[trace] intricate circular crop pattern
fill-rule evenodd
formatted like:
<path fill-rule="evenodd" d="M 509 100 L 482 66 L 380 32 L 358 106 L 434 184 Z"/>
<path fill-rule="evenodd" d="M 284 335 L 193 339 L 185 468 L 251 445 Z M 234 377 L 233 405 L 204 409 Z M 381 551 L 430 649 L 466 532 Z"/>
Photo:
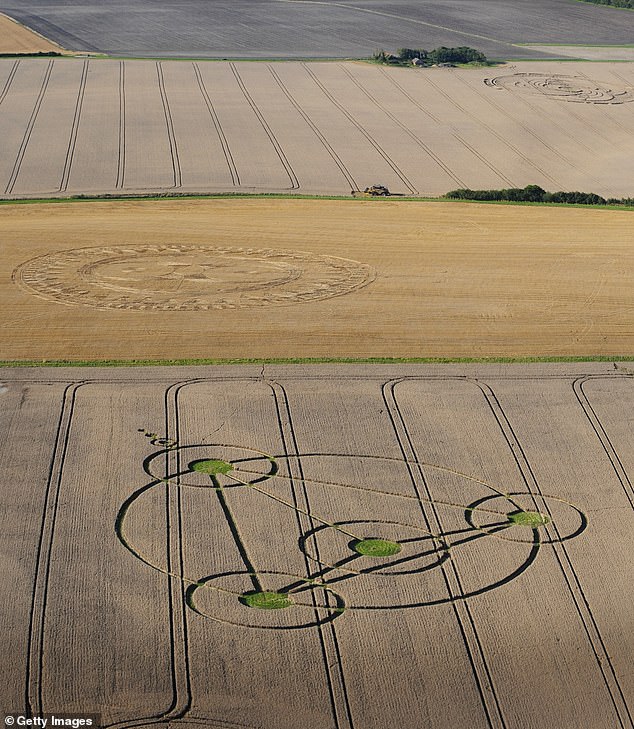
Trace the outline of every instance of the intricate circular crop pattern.
<path fill-rule="evenodd" d="M 517 73 L 485 80 L 485 84 L 497 89 L 516 90 L 542 95 L 556 100 L 580 103 L 603 104 L 620 104 L 634 101 L 634 88 L 615 88 L 603 83 L 582 77 L 533 73 Z"/>
<path fill-rule="evenodd" d="M 13 279 L 35 295 L 70 305 L 83 305 L 101 309 L 118 309 L 176 311 L 231 309 L 290 304 L 330 298 L 351 292 L 371 282 L 375 274 L 370 266 L 348 259 L 305 252 L 259 248 L 193 245 L 158 245 L 128 245 L 79 248 L 53 253 L 26 261 L 14 271 Z"/>

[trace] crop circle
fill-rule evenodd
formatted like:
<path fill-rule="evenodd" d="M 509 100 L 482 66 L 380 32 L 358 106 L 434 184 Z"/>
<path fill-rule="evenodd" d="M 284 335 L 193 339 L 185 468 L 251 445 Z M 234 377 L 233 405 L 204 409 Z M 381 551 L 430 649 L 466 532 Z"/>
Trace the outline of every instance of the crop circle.
<path fill-rule="evenodd" d="M 370 266 L 353 260 L 308 252 L 246 247 L 168 244 L 132 245 L 79 248 L 55 252 L 28 260 L 15 269 L 12 279 L 32 294 L 61 303 L 109 310 L 203 311 L 285 305 L 325 299 L 349 293 L 371 282 L 376 274 Z"/>

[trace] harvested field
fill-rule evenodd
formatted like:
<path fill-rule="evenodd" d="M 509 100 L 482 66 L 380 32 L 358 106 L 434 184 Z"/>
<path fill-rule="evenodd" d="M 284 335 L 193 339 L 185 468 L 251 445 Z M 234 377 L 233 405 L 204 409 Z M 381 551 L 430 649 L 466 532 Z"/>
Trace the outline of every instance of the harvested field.
<path fill-rule="evenodd" d="M 529 45 L 528 48 L 541 51 L 545 53 L 568 57 L 576 59 L 581 59 L 593 61 L 634 61 L 634 47 L 616 46 L 581 46 L 577 45 L 565 46 Z"/>
<path fill-rule="evenodd" d="M 62 50 L 60 46 L 17 22 L 4 14 L 0 13 L 0 54 L 25 54 L 36 53 L 59 52 Z"/>
<path fill-rule="evenodd" d="M 615 198 L 634 195 L 630 162 L 634 152 L 634 67 L 622 64 L 526 63 L 479 69 L 426 69 L 387 68 L 361 63 L 235 63 L 87 60 L 0 59 L 0 193 L 9 198 L 78 194 L 229 191 L 346 194 L 380 182 L 399 195 L 439 195 L 457 187 L 496 188 L 538 184 L 549 190 L 585 190 Z"/>
<path fill-rule="evenodd" d="M 16 712 L 101 712 L 104 726 L 317 729 L 551 729 L 631 729 L 634 696 L 632 615 L 634 530 L 630 414 L 634 409 L 634 369 L 610 364 L 514 366 L 386 366 L 1 370 L 0 455 L 6 486 L 0 538 L 5 579 L 0 616 L 6 668 L 0 694 L 2 706 Z"/>
<path fill-rule="evenodd" d="M 627 44 L 632 42 L 633 20 L 626 14 L 609 8 L 566 0 L 489 0 L 481 4 L 468 0 L 388 0 L 378 3 L 374 0 L 317 0 L 173 0 L 168 4 L 159 0 L 120 0 L 106 3 L 93 0 L 0 0 L 0 9 L 67 47 L 85 51 L 98 51 L 115 55 L 236 58 L 309 58 L 368 57 L 377 47 L 393 51 L 400 47 L 475 46 L 493 58 L 543 58 L 544 52 L 514 45 L 520 43 Z M 548 56 L 558 55 L 554 47 L 545 52 Z"/>
<path fill-rule="evenodd" d="M 0 208 L 0 238 L 3 242 L 0 359 L 134 359 L 341 357 L 476 357 L 542 355 L 634 355 L 634 253 L 631 211 L 401 201 L 247 200 L 143 201 L 6 205 Z"/>

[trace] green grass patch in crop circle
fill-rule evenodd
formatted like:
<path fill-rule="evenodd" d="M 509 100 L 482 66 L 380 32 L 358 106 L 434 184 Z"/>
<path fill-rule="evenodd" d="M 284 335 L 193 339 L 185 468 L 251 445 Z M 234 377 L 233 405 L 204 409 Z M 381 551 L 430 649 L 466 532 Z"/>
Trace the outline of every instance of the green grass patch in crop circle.
<path fill-rule="evenodd" d="M 257 591 L 255 592 L 248 592 L 243 594 L 239 597 L 239 601 L 244 605 L 252 608 L 269 610 L 286 608 L 294 604 L 288 594 L 268 591 Z"/>
<path fill-rule="evenodd" d="M 352 549 L 360 555 L 374 557 L 386 557 L 398 554 L 401 550 L 401 545 L 397 542 L 383 539 L 373 538 L 369 538 L 355 541 L 351 545 Z"/>
<path fill-rule="evenodd" d="M 550 522 L 550 518 L 547 516 L 538 512 L 526 511 L 518 510 L 507 515 L 510 522 L 514 525 L 528 527 L 534 529 L 544 526 Z"/>
<path fill-rule="evenodd" d="M 191 462 L 188 467 L 192 471 L 210 475 L 227 474 L 234 470 L 233 464 L 224 460 L 216 459 L 203 459 Z"/>

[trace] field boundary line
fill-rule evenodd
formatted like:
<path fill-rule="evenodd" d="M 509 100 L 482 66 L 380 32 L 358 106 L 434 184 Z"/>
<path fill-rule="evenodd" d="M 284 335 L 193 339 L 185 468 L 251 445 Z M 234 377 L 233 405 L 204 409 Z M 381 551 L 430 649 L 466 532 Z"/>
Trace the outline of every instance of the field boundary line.
<path fill-rule="evenodd" d="M 0 94 L 0 105 L 2 104 L 9 91 L 18 68 L 20 61 L 19 59 L 14 61 L 9 74 Z"/>
<path fill-rule="evenodd" d="M 89 67 L 89 60 L 84 60 L 83 64 L 81 77 L 75 107 L 74 114 L 62 175 L 58 189 L 61 192 L 66 191 L 68 187 L 73 160 L 79 128 Z"/>
<path fill-rule="evenodd" d="M 29 633 L 27 641 L 27 647 L 25 683 L 25 706 L 27 716 L 36 716 L 43 712 L 43 692 L 42 681 L 44 654 L 46 609 L 52 558 L 52 551 L 65 457 L 68 448 L 77 390 L 86 383 L 82 381 L 65 386 L 62 399 L 45 492 L 42 520 L 36 555 L 36 564 L 32 592 L 32 599 L 29 618 Z"/>
<path fill-rule="evenodd" d="M 300 184 L 298 178 L 275 135 L 255 102 L 248 91 L 236 67 L 232 61 L 229 66 L 237 82 L 239 88 L 247 102 L 250 106 L 259 122 L 269 139 L 288 177 L 291 184 L 290 189 L 300 189 Z"/>
<path fill-rule="evenodd" d="M 367 89 L 342 63 L 338 65 L 350 79 L 374 105 L 386 115 L 420 147 L 425 151 L 427 155 L 459 185 L 464 187 L 467 184 L 457 176 L 449 166 L 424 143 L 422 139 L 412 131 L 393 114 L 372 94 Z"/>
<path fill-rule="evenodd" d="M 261 380 L 267 383 L 274 396 L 279 430 L 289 470 L 289 479 L 299 531 L 300 539 L 315 530 L 315 523 L 310 515 L 311 509 L 302 466 L 300 452 L 293 423 L 288 395 L 284 386 L 276 381 L 266 379 L 263 371 Z M 350 705 L 340 648 L 334 622 L 317 625 L 331 703 L 332 713 L 336 729 L 354 729 L 354 722 Z M 317 559 L 320 560 L 320 556 L 317 538 L 313 533 L 311 539 Z M 313 592 L 311 597 L 317 622 L 320 623 L 317 605 Z M 304 561 L 308 575 L 312 574 L 308 558 L 304 553 Z M 329 593 L 325 594 L 326 605 L 330 605 Z M 301 483 L 301 492 L 296 491 L 296 482 Z M 304 514 L 296 508 L 303 509 Z"/>
<path fill-rule="evenodd" d="M 45 95 L 53 68 L 54 60 L 49 60 L 35 104 L 32 111 L 15 161 L 12 170 L 9 180 L 5 188 L 5 194 L 11 194 L 15 185 L 35 123 Z"/>
<path fill-rule="evenodd" d="M 345 164 L 328 141 L 324 134 L 319 129 L 310 117 L 292 95 L 271 64 L 267 64 L 267 68 L 282 91 L 315 135 L 331 157 L 339 169 L 346 180 L 353 190 L 358 188 L 358 184 Z"/>
<path fill-rule="evenodd" d="M 523 153 L 511 142 L 498 132 L 479 116 L 471 112 L 466 109 L 439 85 L 426 76 L 425 81 L 431 86 L 451 104 L 463 114 L 466 118 L 470 118 L 477 122 L 480 126 L 501 142 L 501 144 L 515 153 L 519 159 L 542 175 L 556 186 L 561 187 L 561 183 L 544 170 Z"/>
<path fill-rule="evenodd" d="M 419 192 L 396 163 L 365 128 L 328 90 L 306 63 L 302 62 L 301 65 L 312 79 L 315 84 L 332 104 L 337 108 L 368 141 L 371 145 L 379 154 L 412 194 L 416 195 Z"/>
<path fill-rule="evenodd" d="M 473 676 L 487 722 L 491 729 L 498 728 L 505 729 L 506 724 L 489 667 L 477 629 L 476 624 L 467 599 L 455 600 L 457 596 L 464 595 L 464 590 L 457 565 L 450 559 L 447 564 L 442 563 L 440 567 L 455 616 L 471 666 Z M 399 448 L 405 460 L 412 484 L 428 531 L 435 535 L 443 533 L 442 524 L 426 478 L 423 465 L 419 460 L 418 455 L 396 396 L 396 387 L 404 381 L 417 381 L 416 376 L 389 380 L 382 384 L 382 395 Z M 429 506 L 429 514 L 425 507 L 426 502 Z"/>
<path fill-rule="evenodd" d="M 531 494 L 538 511 L 549 516 L 550 522 L 545 525 L 546 532 L 555 531 L 556 540 L 550 535 L 554 554 L 596 660 L 621 728 L 631 729 L 634 725 L 614 667 L 582 586 L 547 502 L 544 497 L 540 486 L 517 435 L 492 388 L 482 381 L 470 379 L 481 391 L 495 418 L 514 458 L 521 476 L 528 490 Z"/>
<path fill-rule="evenodd" d="M 182 186 L 182 175 L 179 157 L 172 116 L 164 80 L 163 70 L 161 61 L 157 61 L 156 66 L 158 85 L 160 95 L 164 114 L 170 151 L 172 167 L 173 187 L 178 188 Z"/>
<path fill-rule="evenodd" d="M 240 186 L 240 177 L 223 128 L 216 112 L 201 74 L 199 66 L 197 62 L 192 62 L 192 64 L 198 85 L 205 104 L 211 117 L 214 127 L 219 139 L 220 143 L 230 174 L 234 186 Z"/>
<path fill-rule="evenodd" d="M 633 379 L 628 375 L 587 375 L 573 380 L 573 390 L 585 415 L 593 429 L 603 448 L 631 506 L 634 510 L 634 490 L 633 485 L 621 460 L 618 453 L 584 389 L 585 383 L 598 379 L 611 379 L 615 377 L 624 380 Z"/>
<path fill-rule="evenodd" d="M 117 173 L 115 189 L 124 189 L 126 158 L 126 110 L 125 87 L 125 61 L 119 61 L 119 119 L 118 142 L 118 156 Z"/>

